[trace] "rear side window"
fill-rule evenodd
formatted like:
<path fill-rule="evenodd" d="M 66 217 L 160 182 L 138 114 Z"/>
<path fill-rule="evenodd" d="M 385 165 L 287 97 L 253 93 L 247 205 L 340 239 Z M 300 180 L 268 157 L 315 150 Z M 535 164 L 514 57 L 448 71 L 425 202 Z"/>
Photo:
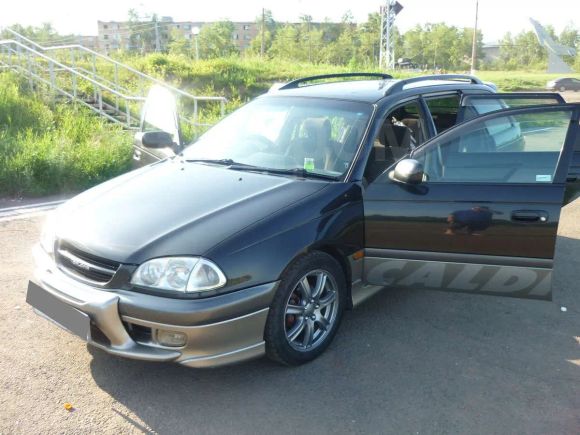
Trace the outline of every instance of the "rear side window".
<path fill-rule="evenodd" d="M 488 183 L 552 183 L 555 174 L 558 160 L 566 138 L 572 114 L 570 108 L 555 111 L 536 112 L 499 116 L 483 121 L 475 121 L 466 129 L 461 129 L 447 137 L 431 143 L 427 148 L 418 149 L 412 156 L 422 162 L 429 182 Z"/>
<path fill-rule="evenodd" d="M 438 134 L 439 133 L 455 125 L 457 121 L 457 117 L 460 100 L 458 94 L 448 96 L 428 98 L 426 101 L 428 107 Z"/>
<path fill-rule="evenodd" d="M 463 108 L 462 112 L 460 116 L 459 122 L 466 121 L 475 117 L 495 111 L 511 108 L 520 108 L 541 105 L 549 105 L 558 104 L 561 102 L 553 96 L 537 97 L 539 96 L 515 98 L 507 96 L 502 98 L 498 95 L 490 95 L 489 97 L 473 96 L 465 96 L 462 104 Z"/>

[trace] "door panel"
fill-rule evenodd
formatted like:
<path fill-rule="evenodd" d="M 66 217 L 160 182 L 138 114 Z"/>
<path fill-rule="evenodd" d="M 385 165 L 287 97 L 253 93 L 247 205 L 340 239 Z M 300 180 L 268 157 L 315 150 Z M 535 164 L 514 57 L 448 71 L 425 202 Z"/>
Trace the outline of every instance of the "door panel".
<path fill-rule="evenodd" d="M 551 267 L 523 267 L 493 264 L 467 263 L 460 261 L 447 262 L 439 259 L 432 261 L 409 259 L 383 258 L 383 253 L 377 252 L 379 256 L 366 258 L 366 277 L 369 282 L 396 287 L 407 287 L 415 289 L 461 292 L 517 297 L 533 299 L 550 299 L 551 293 Z"/>
<path fill-rule="evenodd" d="M 369 284 L 503 295 L 530 298 L 549 298 L 552 266 L 559 219 L 566 183 L 564 169 L 568 167 L 577 135 L 580 104 L 513 109 L 486 115 L 450 129 L 414 152 L 411 157 L 422 161 L 428 174 L 433 166 L 429 159 L 444 168 L 423 183 L 414 186 L 394 182 L 385 173 L 368 187 L 364 196 L 365 218 L 365 243 L 364 278 Z M 543 127 L 559 134 L 544 135 L 533 147 L 523 146 L 506 153 L 497 146 L 499 130 L 491 134 L 491 145 L 485 153 L 470 143 L 462 147 L 462 139 L 471 138 L 473 132 L 501 118 L 516 121 L 512 129 L 525 130 L 526 126 L 518 122 L 524 115 L 536 120 L 552 120 Z M 562 131 L 562 119 L 566 120 L 566 129 Z M 468 152 L 472 148 L 478 152 Z"/>

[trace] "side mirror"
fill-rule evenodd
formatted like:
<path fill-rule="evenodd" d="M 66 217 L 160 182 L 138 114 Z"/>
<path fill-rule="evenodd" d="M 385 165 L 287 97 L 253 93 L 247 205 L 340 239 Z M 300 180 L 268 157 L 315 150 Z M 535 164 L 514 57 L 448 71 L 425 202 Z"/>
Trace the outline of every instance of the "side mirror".
<path fill-rule="evenodd" d="M 424 171 L 423 166 L 418 160 L 407 158 L 409 159 L 404 159 L 398 162 L 394 170 L 389 173 L 389 178 L 396 182 L 413 185 L 417 185 L 423 182 L 424 176 Z"/>
<path fill-rule="evenodd" d="M 137 132 L 135 135 L 135 142 L 140 143 L 145 147 L 155 149 L 164 148 L 168 147 L 174 149 L 176 148 L 176 145 L 171 134 L 163 131 L 150 131 L 146 132 Z"/>

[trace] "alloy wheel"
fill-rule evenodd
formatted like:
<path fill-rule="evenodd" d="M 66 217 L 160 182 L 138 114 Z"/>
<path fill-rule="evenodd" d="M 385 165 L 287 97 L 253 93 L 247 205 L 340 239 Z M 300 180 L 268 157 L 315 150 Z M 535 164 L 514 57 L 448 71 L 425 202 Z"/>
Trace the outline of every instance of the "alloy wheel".
<path fill-rule="evenodd" d="M 339 305 L 337 287 L 336 283 L 331 274 L 323 270 L 315 270 L 307 273 L 297 282 L 286 303 L 284 321 L 287 342 L 297 351 L 308 351 L 322 344 L 332 329 L 337 318 Z"/>

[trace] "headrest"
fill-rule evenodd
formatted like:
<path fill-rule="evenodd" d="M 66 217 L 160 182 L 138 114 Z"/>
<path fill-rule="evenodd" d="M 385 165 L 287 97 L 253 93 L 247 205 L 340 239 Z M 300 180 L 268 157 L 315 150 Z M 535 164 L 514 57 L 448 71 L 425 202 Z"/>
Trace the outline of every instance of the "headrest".
<path fill-rule="evenodd" d="M 326 145 L 330 141 L 331 135 L 331 126 L 329 120 L 326 118 L 310 118 L 305 121 L 303 126 L 307 134 L 308 138 L 312 139 L 317 145 Z"/>
<path fill-rule="evenodd" d="M 390 122 L 386 121 L 383 125 L 379 134 L 378 138 L 380 143 L 386 146 L 395 147 L 409 147 L 411 141 L 410 132 L 409 128 L 404 126 L 394 125 Z"/>

